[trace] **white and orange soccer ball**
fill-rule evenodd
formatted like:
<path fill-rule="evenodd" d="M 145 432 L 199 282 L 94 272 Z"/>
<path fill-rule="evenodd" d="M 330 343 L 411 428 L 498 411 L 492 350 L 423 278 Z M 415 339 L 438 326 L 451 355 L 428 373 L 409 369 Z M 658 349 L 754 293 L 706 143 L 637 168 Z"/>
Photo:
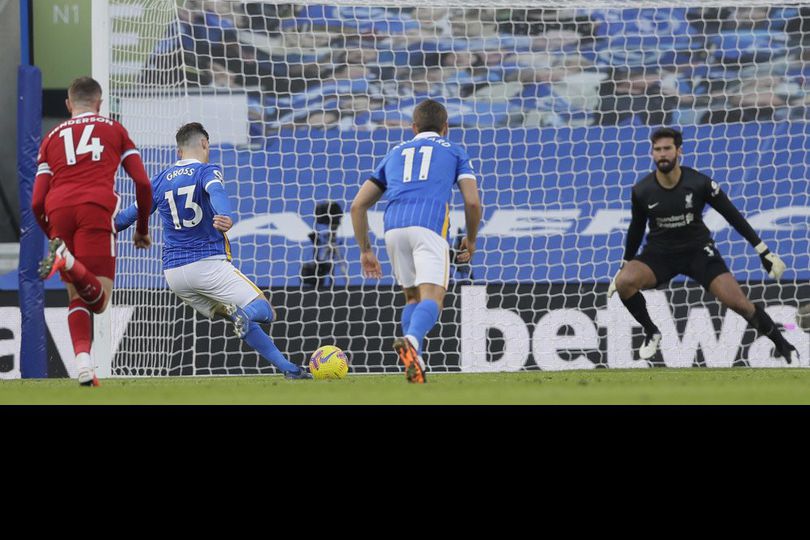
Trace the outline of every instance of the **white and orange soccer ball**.
<path fill-rule="evenodd" d="M 348 357 L 340 348 L 330 345 L 319 347 L 312 355 L 309 364 L 310 373 L 312 374 L 314 379 L 342 379 L 348 374 Z"/>

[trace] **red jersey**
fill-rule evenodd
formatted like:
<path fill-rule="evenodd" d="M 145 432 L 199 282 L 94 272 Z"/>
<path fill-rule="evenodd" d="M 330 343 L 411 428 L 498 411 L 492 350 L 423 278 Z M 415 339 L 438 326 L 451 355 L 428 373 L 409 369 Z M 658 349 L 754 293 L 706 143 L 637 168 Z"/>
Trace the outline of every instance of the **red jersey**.
<path fill-rule="evenodd" d="M 86 203 L 94 203 L 113 213 L 118 205 L 119 199 L 114 189 L 115 174 L 123 160 L 130 155 L 139 153 L 124 127 L 114 120 L 89 112 L 61 123 L 44 137 L 39 151 L 37 175 L 44 174 L 50 175 L 50 184 L 45 201 L 45 213 L 58 208 Z"/>

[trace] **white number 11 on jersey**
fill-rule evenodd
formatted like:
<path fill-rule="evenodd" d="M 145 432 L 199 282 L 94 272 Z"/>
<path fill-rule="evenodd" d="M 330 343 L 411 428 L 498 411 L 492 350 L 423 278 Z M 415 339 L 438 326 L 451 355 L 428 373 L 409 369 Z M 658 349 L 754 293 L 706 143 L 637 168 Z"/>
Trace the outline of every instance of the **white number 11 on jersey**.
<path fill-rule="evenodd" d="M 419 151 L 422 155 L 422 157 L 418 180 L 427 180 L 432 155 L 433 147 L 428 145 L 420 147 Z M 401 155 L 405 157 L 403 176 L 403 182 L 407 183 L 412 180 L 412 174 L 414 158 L 416 149 L 414 147 L 403 149 Z"/>

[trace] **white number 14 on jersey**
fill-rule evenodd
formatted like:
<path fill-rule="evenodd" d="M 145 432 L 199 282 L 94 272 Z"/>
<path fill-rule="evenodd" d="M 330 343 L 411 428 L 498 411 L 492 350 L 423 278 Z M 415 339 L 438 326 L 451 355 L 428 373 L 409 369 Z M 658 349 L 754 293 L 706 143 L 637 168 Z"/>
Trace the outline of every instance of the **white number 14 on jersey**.
<path fill-rule="evenodd" d="M 59 137 L 64 139 L 66 160 L 68 165 L 72 165 L 76 164 L 76 157 L 90 152 L 92 161 L 99 161 L 104 148 L 101 144 L 99 137 L 91 137 L 94 125 L 86 125 L 80 138 L 78 146 L 74 148 L 73 133 L 71 128 L 67 128 L 60 131 Z"/>

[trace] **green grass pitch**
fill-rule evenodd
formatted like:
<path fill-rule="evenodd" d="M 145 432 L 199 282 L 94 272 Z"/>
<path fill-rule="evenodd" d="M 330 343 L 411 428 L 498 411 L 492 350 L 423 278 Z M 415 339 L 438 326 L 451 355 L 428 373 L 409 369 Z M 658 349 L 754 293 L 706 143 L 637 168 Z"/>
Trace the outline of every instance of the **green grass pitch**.
<path fill-rule="evenodd" d="M 349 375 L 344 380 L 310 381 L 286 381 L 281 376 L 120 379 L 103 380 L 99 388 L 80 388 L 75 380 L 0 380 L 0 404 L 133 404 L 282 404 L 399 405 L 408 404 L 441 405 L 475 404 L 480 405 L 521 404 L 591 405 L 766 404 L 810 404 L 810 369 L 751 369 L 747 368 L 707 369 L 702 368 L 682 369 L 655 368 L 651 369 L 475 374 L 430 374 L 427 385 L 409 385 L 401 374 L 375 375 Z"/>

